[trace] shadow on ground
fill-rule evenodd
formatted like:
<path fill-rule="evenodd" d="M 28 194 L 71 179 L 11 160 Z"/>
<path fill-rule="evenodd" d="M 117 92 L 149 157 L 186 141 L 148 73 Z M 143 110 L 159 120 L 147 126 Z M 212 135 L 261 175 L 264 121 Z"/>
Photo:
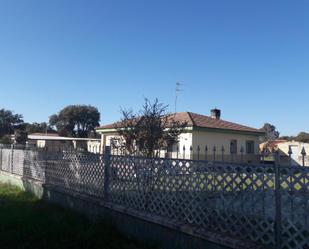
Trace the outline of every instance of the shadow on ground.
<path fill-rule="evenodd" d="M 90 222 L 87 218 L 78 214 L 44 202 L 14 186 L 4 184 L 0 184 L 0 233 L 1 249 L 74 249 L 98 249 L 146 249 L 136 242 L 122 236 L 107 224 Z"/>

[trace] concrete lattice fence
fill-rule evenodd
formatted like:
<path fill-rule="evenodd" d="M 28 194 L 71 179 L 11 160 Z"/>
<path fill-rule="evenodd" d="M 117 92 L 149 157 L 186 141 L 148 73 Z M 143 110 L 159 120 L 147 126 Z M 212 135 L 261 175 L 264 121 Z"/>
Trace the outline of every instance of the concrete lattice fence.
<path fill-rule="evenodd" d="M 245 241 L 250 241 L 265 248 L 285 248 L 289 249 L 304 248 L 309 248 L 309 167 L 288 166 L 281 166 L 278 162 L 274 165 L 258 164 L 246 164 L 199 160 L 148 158 L 132 156 L 111 155 L 108 146 L 104 155 L 67 151 L 52 153 L 36 150 L 17 149 L 13 148 L 0 148 L 0 164 L 1 170 L 32 179 L 40 181 L 47 185 L 54 186 L 67 192 L 80 193 L 144 213 L 151 214 L 166 218 L 172 222 L 186 224 L 197 234 L 211 232 Z"/>

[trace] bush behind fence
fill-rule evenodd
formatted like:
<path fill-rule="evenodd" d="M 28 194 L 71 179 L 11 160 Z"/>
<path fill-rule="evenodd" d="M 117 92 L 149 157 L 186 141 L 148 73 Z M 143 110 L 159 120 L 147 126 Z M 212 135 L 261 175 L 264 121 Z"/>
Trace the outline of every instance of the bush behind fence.
<path fill-rule="evenodd" d="M 67 151 L 53 153 L 30 149 L 13 148 L 0 148 L 0 164 L 1 170 L 25 177 L 41 181 L 46 184 L 70 191 L 85 194 L 143 212 L 162 216 L 179 223 L 188 224 L 198 233 L 209 231 L 231 236 L 261 244 L 266 248 L 309 248 L 309 168 L 280 166 L 278 162 L 274 165 L 233 163 L 201 160 L 195 160 L 160 158 L 148 158 L 132 156 L 111 155 L 108 146 L 105 155 Z"/>

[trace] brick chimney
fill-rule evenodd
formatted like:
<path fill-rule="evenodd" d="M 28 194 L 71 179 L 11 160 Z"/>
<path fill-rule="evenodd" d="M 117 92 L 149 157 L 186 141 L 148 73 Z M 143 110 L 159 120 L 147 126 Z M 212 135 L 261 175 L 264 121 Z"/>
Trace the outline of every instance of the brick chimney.
<path fill-rule="evenodd" d="M 211 109 L 211 118 L 213 118 L 219 120 L 220 120 L 221 114 L 221 110 L 216 108 L 215 109 Z"/>

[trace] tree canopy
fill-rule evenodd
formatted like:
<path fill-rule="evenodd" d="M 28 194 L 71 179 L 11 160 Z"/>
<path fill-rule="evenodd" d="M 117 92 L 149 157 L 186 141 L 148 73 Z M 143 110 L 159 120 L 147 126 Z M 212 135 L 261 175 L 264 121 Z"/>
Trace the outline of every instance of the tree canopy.
<path fill-rule="evenodd" d="M 119 135 L 123 138 L 122 142 L 127 152 L 132 153 L 138 152 L 145 156 L 151 157 L 156 155 L 160 149 L 167 148 L 178 142 L 178 137 L 187 125 L 187 123 L 181 123 L 174 120 L 172 114 L 166 114 L 167 107 L 161 103 L 160 104 L 157 98 L 154 102 L 150 102 L 147 98 L 142 108 L 138 114 L 134 114 L 132 110 L 122 110 L 122 118 L 120 122 L 115 124 L 115 127 Z"/>
<path fill-rule="evenodd" d="M 309 141 L 309 133 L 304 132 L 300 132 L 296 137 L 295 140 L 301 142 L 308 143 Z"/>
<path fill-rule="evenodd" d="M 59 134 L 65 136 L 79 137 L 83 137 L 94 136 L 95 132 L 95 128 L 99 125 L 100 118 L 100 114 L 97 108 L 89 105 L 69 105 L 61 110 L 58 114 L 50 115 L 49 122 L 52 128 L 56 128 Z"/>
<path fill-rule="evenodd" d="M 16 129 L 14 133 L 15 137 L 15 143 L 20 144 L 24 144 L 22 145 L 26 144 L 26 142 L 28 138 L 28 133 L 23 129 Z"/>
<path fill-rule="evenodd" d="M 301 132 L 296 136 L 282 136 L 281 139 L 284 139 L 290 141 L 294 141 L 292 140 L 300 142 L 309 143 L 309 133 L 305 132 Z"/>
<path fill-rule="evenodd" d="M 276 127 L 274 125 L 267 123 L 265 123 L 263 127 L 260 129 L 265 132 L 265 136 L 262 139 L 262 140 L 267 141 L 272 141 L 278 139 L 280 134 L 279 131 L 277 131 Z"/>
<path fill-rule="evenodd" d="M 12 111 L 4 109 L 0 109 L 0 137 L 4 137 L 2 136 L 13 134 L 15 130 L 16 129 L 23 123 L 23 119 L 22 115 L 18 114 L 14 114 Z"/>
<path fill-rule="evenodd" d="M 35 122 L 33 123 L 25 123 L 23 124 L 23 128 L 28 134 L 37 133 L 41 133 L 54 132 L 56 131 L 52 129 L 48 123 L 44 122 L 39 123 Z"/>

